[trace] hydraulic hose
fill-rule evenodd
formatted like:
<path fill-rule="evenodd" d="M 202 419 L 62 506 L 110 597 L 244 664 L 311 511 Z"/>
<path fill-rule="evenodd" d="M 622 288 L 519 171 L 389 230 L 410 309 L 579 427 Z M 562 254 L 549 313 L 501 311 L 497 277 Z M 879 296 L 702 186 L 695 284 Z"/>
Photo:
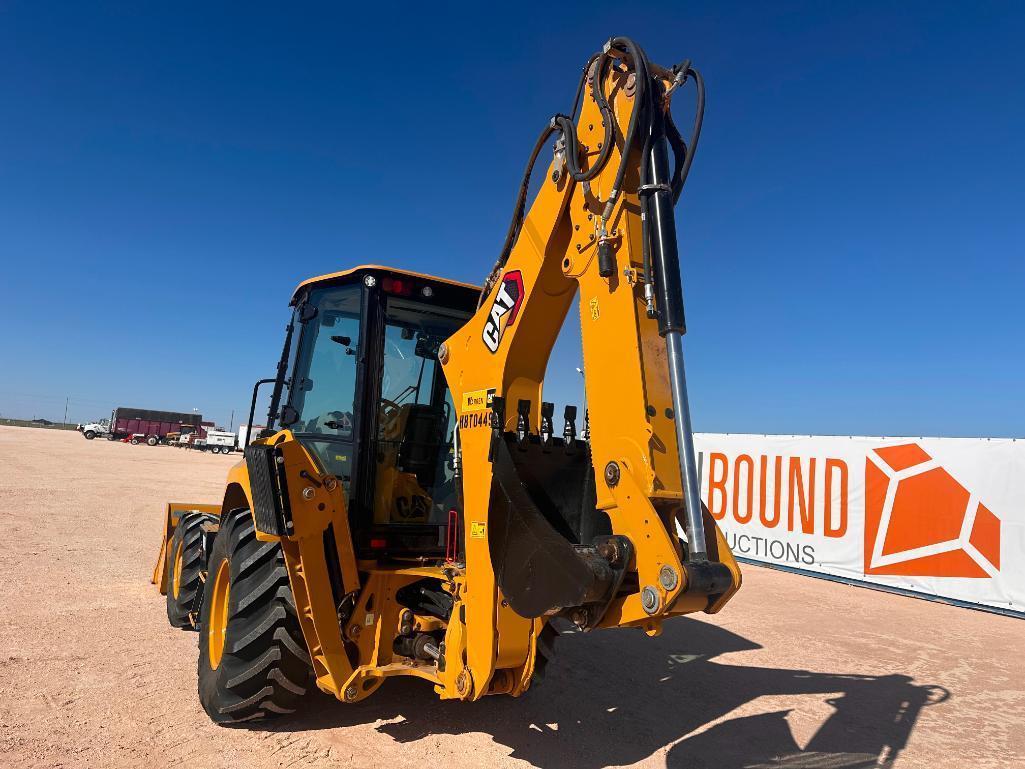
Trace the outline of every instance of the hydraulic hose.
<path fill-rule="evenodd" d="M 567 171 L 573 180 L 585 184 L 597 176 L 607 163 L 616 139 L 617 123 L 602 86 L 607 66 L 614 59 L 609 52 L 614 49 L 624 54 L 633 65 L 635 85 L 635 103 L 621 149 L 619 165 L 608 198 L 603 202 L 600 237 L 606 237 L 606 226 L 621 192 L 627 168 L 627 161 L 635 144 L 639 124 L 649 125 L 660 105 L 656 103 L 650 88 L 652 66 L 643 50 L 629 37 L 615 37 L 608 42 L 603 52 L 592 55 L 585 66 L 576 90 L 571 117 L 560 114 L 553 117 L 538 138 L 531 152 L 518 192 L 512 218 L 499 256 L 483 287 L 478 304 L 478 308 L 490 292 L 516 243 L 525 215 L 526 199 L 533 168 L 544 144 L 555 131 L 562 133 Z M 665 135 L 674 156 L 674 167 L 670 183 L 674 204 L 678 201 L 691 167 L 702 127 L 705 101 L 705 87 L 701 74 L 687 61 L 673 68 L 680 86 L 691 76 L 695 81 L 697 96 L 695 119 L 689 146 L 683 139 L 669 111 L 665 109 Z M 580 100 L 592 65 L 594 69 L 590 90 L 602 116 L 604 127 L 604 138 L 598 155 L 585 171 L 581 169 L 575 122 Z M 651 282 L 651 272 L 648 238 L 646 234 L 642 241 L 644 281 Z M 649 159 L 650 130 L 645 132 L 641 156 L 642 178 Z M 642 196 L 641 205 L 642 220 L 647 216 L 647 196 Z"/>
<path fill-rule="evenodd" d="M 684 73 L 684 83 L 687 77 L 692 77 L 695 83 L 696 93 L 696 105 L 695 118 L 689 146 L 684 142 L 672 120 L 671 114 L 667 109 L 666 116 L 667 137 L 673 150 L 677 167 L 674 171 L 672 183 L 674 205 L 678 201 L 684 185 L 689 174 L 700 136 L 705 108 L 705 86 L 702 74 L 687 63 Z"/>
<path fill-rule="evenodd" d="M 556 116 L 556 122 L 564 137 L 566 165 L 572 178 L 578 182 L 587 182 L 594 178 L 604 166 L 608 159 L 614 139 L 614 116 L 601 86 L 604 69 L 610 58 L 607 53 L 593 55 L 585 68 L 574 102 L 573 113 L 569 118 L 563 115 Z M 574 122 L 581 92 L 591 65 L 596 59 L 597 64 L 592 82 L 592 95 L 599 108 L 604 126 L 604 136 L 598 156 L 589 166 L 588 171 L 582 171 L 579 164 L 577 135 Z"/>
<path fill-rule="evenodd" d="M 543 145 L 556 129 L 563 133 L 567 169 L 574 181 L 585 183 L 596 176 L 604 167 L 608 160 L 615 140 L 615 117 L 602 88 L 602 81 L 605 68 L 611 58 L 607 50 L 601 53 L 592 55 L 585 66 L 574 97 L 572 116 L 556 115 L 541 133 L 532 150 L 521 181 L 512 218 L 500 254 L 483 286 L 478 302 L 478 308 L 492 289 L 516 242 L 524 218 L 527 192 L 534 165 Z M 574 120 L 587 78 L 588 72 L 597 60 L 592 83 L 592 96 L 595 100 L 603 117 L 604 129 L 604 139 L 598 156 L 585 172 L 580 169 Z M 625 156 L 636 128 L 637 114 L 636 109 L 632 116 L 617 177 L 616 191 L 621 184 L 625 171 Z M 645 93 L 646 75 L 642 78 L 641 71 L 647 73 L 647 66 L 642 62 L 635 77 L 638 97 Z M 626 40 L 636 60 L 640 60 L 636 53 L 641 49 L 632 42 L 622 37 L 609 42 L 609 48 L 619 40 Z"/>
<path fill-rule="evenodd" d="M 519 189 L 513 216 L 508 229 L 501 253 L 485 283 L 478 301 L 478 309 L 490 291 L 502 268 L 507 261 L 518 236 L 525 213 L 526 198 L 534 165 L 541 150 L 547 140 L 556 129 L 555 118 L 540 134 L 534 146 L 527 164 Z"/>
<path fill-rule="evenodd" d="M 587 78 L 588 73 L 593 63 L 603 55 L 599 52 L 594 54 L 589 58 L 582 71 L 581 77 L 578 83 L 573 102 L 573 108 L 570 117 L 576 119 L 578 110 L 580 105 L 580 100 Z"/>
<path fill-rule="evenodd" d="M 633 146 L 641 114 L 649 115 L 648 90 L 650 76 L 647 58 L 642 49 L 630 39 L 625 37 L 616 37 L 609 42 L 609 47 L 623 50 L 633 61 L 635 77 L 635 108 L 632 112 L 626 135 L 624 139 L 619 165 L 613 186 L 605 205 L 602 215 L 602 229 L 612 213 L 613 207 L 622 187 L 627 165 L 627 160 Z"/>
<path fill-rule="evenodd" d="M 665 114 L 665 123 L 666 133 L 674 158 L 674 169 L 670 184 L 673 192 L 673 200 L 674 204 L 678 201 L 683 187 L 682 172 L 688 149 L 672 117 L 671 111 L 667 110 Z"/>

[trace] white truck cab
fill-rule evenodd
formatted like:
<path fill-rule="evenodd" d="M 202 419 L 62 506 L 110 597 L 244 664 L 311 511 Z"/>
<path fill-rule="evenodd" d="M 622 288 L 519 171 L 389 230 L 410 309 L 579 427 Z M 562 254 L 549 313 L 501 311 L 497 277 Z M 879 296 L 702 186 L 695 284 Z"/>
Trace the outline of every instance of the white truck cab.
<path fill-rule="evenodd" d="M 106 437 L 109 433 L 109 426 L 103 423 L 87 423 L 89 424 L 79 425 L 78 429 L 86 439 L 91 440 L 97 437 Z"/>

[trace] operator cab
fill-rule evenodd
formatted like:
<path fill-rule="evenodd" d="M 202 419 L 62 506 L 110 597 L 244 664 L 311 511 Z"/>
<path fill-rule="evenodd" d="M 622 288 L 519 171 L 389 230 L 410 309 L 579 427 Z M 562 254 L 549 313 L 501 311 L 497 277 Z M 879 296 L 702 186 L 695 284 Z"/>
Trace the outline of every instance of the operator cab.
<path fill-rule="evenodd" d="M 339 478 L 346 488 L 354 544 L 361 557 L 392 556 L 435 556 L 444 552 L 449 511 L 457 506 L 453 446 L 457 415 L 438 358 L 438 347 L 475 313 L 480 287 L 384 267 L 364 266 L 317 278 L 299 285 L 292 299 L 294 333 L 298 340 L 290 352 L 287 399 L 280 413 L 279 427 L 291 430 L 325 472 Z"/>

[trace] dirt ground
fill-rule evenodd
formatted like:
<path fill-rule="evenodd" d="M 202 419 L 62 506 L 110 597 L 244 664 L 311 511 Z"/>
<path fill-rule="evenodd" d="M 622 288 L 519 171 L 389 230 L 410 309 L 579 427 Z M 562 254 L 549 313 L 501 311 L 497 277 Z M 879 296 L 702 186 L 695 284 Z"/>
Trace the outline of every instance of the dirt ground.
<path fill-rule="evenodd" d="M 290 720 L 242 728 L 217 728 L 203 714 L 196 696 L 197 635 L 168 627 L 162 598 L 150 583 L 165 500 L 215 501 L 233 458 L 83 439 L 76 433 L 0 427 L 0 608 L 0 767 L 256 767 L 302 766 L 477 767 L 483 766 L 596 767 L 626 765 L 709 768 L 1025 767 L 1025 622 L 748 566 L 743 589 L 721 617 L 673 620 L 657 640 L 625 630 L 563 636 L 545 682 L 520 700 L 495 696 L 475 704 L 439 702 L 424 682 L 395 680 L 363 704 L 345 705 L 318 693 Z"/>

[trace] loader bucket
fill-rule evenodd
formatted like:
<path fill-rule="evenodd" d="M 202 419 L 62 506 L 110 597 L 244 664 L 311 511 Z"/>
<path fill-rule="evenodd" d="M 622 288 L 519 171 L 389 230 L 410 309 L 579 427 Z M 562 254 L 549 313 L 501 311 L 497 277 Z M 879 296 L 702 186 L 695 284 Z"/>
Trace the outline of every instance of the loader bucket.
<path fill-rule="evenodd" d="M 199 512 L 220 516 L 222 506 L 215 504 L 183 503 L 171 502 L 166 505 L 165 512 L 162 539 L 157 561 L 154 568 L 151 583 L 157 585 L 160 593 L 165 595 L 167 590 L 165 566 L 168 548 L 181 514 L 187 512 Z"/>

